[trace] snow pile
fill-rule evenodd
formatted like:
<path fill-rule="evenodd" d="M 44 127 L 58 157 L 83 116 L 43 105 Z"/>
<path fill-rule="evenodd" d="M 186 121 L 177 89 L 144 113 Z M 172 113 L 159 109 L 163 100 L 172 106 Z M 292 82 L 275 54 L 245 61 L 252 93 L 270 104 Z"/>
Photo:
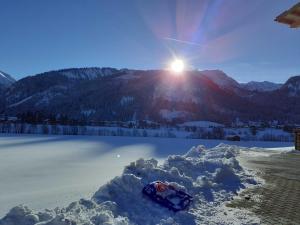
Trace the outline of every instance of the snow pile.
<path fill-rule="evenodd" d="M 186 224 L 190 225 L 197 224 L 250 224 L 258 221 L 256 219 L 237 209 L 228 209 L 224 206 L 224 202 L 232 199 L 240 189 L 256 183 L 253 177 L 242 168 L 236 158 L 241 148 L 222 144 L 212 149 L 206 149 L 202 146 L 194 147 L 183 156 L 175 155 L 169 156 L 162 166 L 154 159 L 147 160 L 140 159 L 132 163 L 125 168 L 122 175 L 114 178 L 108 183 L 100 188 L 94 195 L 91 200 L 87 200 L 81 199 L 80 201 L 71 203 L 67 208 L 57 209 L 36 213 L 24 206 L 19 206 L 14 208 L 0 221 L 0 225 L 11 225 L 22 224 L 27 225 L 40 224 L 54 225 L 85 224 L 112 224 L 110 225 L 157 224 L 163 225 L 170 224 Z M 193 196 L 194 200 L 189 210 L 175 213 L 152 202 L 147 198 L 142 195 L 141 191 L 145 184 L 157 180 L 159 180 L 170 183 L 187 192 Z"/>

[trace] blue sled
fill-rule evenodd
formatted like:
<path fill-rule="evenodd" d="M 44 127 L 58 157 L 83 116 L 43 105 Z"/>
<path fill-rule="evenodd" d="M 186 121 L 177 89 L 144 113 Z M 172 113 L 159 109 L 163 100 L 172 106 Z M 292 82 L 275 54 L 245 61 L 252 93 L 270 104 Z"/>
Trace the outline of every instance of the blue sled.
<path fill-rule="evenodd" d="M 147 196 L 153 201 L 161 205 L 162 206 L 167 208 L 175 212 L 187 209 L 193 199 L 193 197 L 183 191 L 177 190 L 172 186 L 167 184 L 165 184 L 160 181 L 156 181 L 146 185 L 143 189 L 143 194 Z M 158 183 L 166 185 L 168 187 L 166 192 L 170 192 L 164 195 L 160 193 L 162 193 L 162 191 L 158 191 L 156 186 Z"/>

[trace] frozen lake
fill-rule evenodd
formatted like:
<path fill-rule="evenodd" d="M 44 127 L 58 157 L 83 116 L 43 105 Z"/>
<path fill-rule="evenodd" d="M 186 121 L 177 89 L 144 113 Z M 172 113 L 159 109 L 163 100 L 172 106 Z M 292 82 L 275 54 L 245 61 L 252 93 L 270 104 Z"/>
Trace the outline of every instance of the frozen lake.
<path fill-rule="evenodd" d="M 239 145 L 247 147 L 285 147 L 292 146 L 294 143 L 264 142 L 233 142 L 213 140 L 185 139 L 151 138 L 117 137 L 79 136 L 64 136 L 14 135 L 0 135 L 0 217 L 4 216 L 11 207 L 21 204 L 25 204 L 34 209 L 52 208 L 58 206 L 66 206 L 71 202 L 83 198 L 90 198 L 93 193 L 102 185 L 114 177 L 120 174 L 125 166 L 139 158 L 149 158 L 153 157 L 161 161 L 171 154 L 183 154 L 193 146 L 202 144 L 208 147 L 213 147 L 222 142 L 225 143 Z"/>

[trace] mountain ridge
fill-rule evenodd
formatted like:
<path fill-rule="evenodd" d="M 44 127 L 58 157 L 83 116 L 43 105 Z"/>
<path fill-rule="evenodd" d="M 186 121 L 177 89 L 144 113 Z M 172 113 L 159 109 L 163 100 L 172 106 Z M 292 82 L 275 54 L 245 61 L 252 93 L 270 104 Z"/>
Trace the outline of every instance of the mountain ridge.
<path fill-rule="evenodd" d="M 260 81 L 262 82 L 256 81 L 252 81 L 245 83 L 241 83 L 242 86 L 248 90 L 253 91 L 261 91 L 259 92 L 268 91 L 273 91 L 278 89 L 282 87 L 283 84 L 279 83 L 277 83 L 266 81 Z"/>
<path fill-rule="evenodd" d="M 10 75 L 4 72 L 0 71 L 0 85 L 7 86 L 11 85 L 13 83 L 17 81 Z"/>
<path fill-rule="evenodd" d="M 231 122 L 238 118 L 242 120 L 258 120 L 263 121 L 272 120 L 300 122 L 300 94 L 297 90 L 300 90 L 300 77 L 290 79 L 278 89 L 265 91 L 248 90 L 221 70 L 186 71 L 184 76 L 174 76 L 170 71 L 162 70 L 136 70 L 92 67 L 94 68 L 74 68 L 47 72 L 23 78 L 7 87 L 1 99 L 2 105 L 0 109 L 1 114 L 18 115 L 30 112 L 38 112 L 48 116 L 53 113 L 57 116 L 65 115 L 72 119 L 93 121 L 147 119 L 160 122 L 166 122 L 168 117 L 175 122 L 183 122 L 193 120 L 208 120 L 218 122 Z M 273 101 L 275 96 L 280 104 Z M 172 117 L 165 115 L 169 113 Z"/>

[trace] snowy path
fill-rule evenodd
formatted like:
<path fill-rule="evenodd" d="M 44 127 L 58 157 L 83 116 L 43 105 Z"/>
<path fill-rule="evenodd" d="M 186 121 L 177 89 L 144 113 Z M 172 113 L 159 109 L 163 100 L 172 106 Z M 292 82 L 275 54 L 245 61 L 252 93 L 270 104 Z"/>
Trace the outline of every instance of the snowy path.
<path fill-rule="evenodd" d="M 125 165 L 141 157 L 146 158 L 154 157 L 160 161 L 170 154 L 183 154 L 193 146 L 202 144 L 208 147 L 214 147 L 222 141 L 211 140 L 179 139 L 147 138 L 113 137 L 64 136 L 10 135 L 1 135 L 0 140 L 0 217 L 4 216 L 11 207 L 22 203 L 27 205 L 34 209 L 52 208 L 58 206 L 62 207 L 80 198 L 90 198 L 97 189 L 115 176 L 120 175 Z M 279 147 L 286 147 L 291 145 L 291 143 L 249 142 L 229 143 L 245 146 Z"/>

